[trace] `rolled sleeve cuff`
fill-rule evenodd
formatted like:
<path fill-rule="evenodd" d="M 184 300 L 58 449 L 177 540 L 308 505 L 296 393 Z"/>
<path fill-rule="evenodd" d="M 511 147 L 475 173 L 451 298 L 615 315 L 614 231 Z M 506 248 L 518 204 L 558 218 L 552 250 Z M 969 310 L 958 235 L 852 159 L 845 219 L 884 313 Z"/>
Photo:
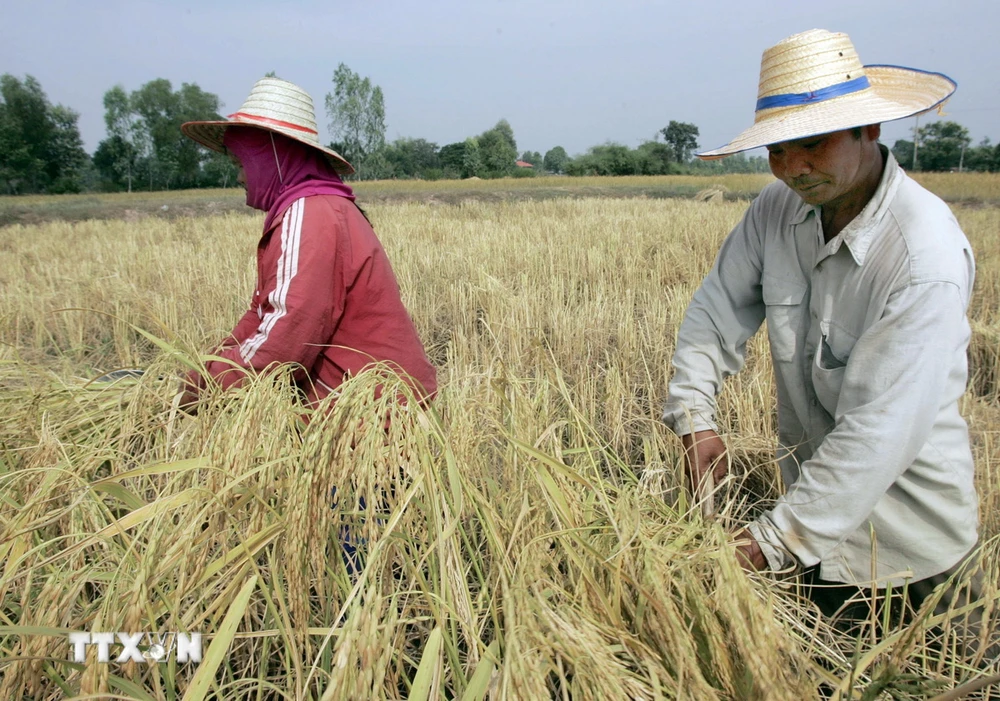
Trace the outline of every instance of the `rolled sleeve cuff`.
<path fill-rule="evenodd" d="M 776 530 L 759 522 L 759 520 L 748 524 L 748 529 L 757 542 L 768 564 L 769 569 L 773 571 L 780 571 L 792 568 L 797 564 L 795 558 L 791 556 L 785 548 Z"/>
<path fill-rule="evenodd" d="M 692 409 L 667 403 L 661 420 L 678 436 L 683 436 L 705 430 L 719 431 L 714 419 L 714 412 L 710 410 L 698 409 Z"/>

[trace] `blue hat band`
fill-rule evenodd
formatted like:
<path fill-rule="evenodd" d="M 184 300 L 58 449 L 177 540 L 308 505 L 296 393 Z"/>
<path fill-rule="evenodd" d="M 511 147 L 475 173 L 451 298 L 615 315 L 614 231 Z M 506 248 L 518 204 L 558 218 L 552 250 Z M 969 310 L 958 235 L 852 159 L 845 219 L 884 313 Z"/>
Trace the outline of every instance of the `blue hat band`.
<path fill-rule="evenodd" d="M 782 94 L 765 97 L 758 100 L 756 106 L 756 111 L 778 107 L 799 106 L 825 101 L 836 97 L 861 91 L 871 87 L 866 75 L 861 77 L 806 93 L 796 93 Z"/>

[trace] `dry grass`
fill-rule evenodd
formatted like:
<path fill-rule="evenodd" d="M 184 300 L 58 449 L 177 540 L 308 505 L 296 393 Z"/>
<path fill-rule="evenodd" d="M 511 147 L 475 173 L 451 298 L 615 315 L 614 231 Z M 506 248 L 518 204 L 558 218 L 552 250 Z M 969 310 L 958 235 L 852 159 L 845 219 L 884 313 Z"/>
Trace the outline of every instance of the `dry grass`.
<path fill-rule="evenodd" d="M 986 202 L 994 204 L 1000 204 L 1000 173 L 966 173 L 916 173 L 916 179 L 925 187 L 949 202 Z"/>
<path fill-rule="evenodd" d="M 440 373 L 442 389 L 432 412 L 404 411 L 371 399 L 375 375 L 357 377 L 333 412 L 304 421 L 285 382 L 270 376 L 230 394 L 212 392 L 196 418 L 176 410 L 176 374 L 231 328 L 253 286 L 252 254 L 260 216 L 230 214 L 193 219 L 66 223 L 0 228 L 0 563 L 0 698 L 53 698 L 86 693 L 169 699 L 197 689 L 190 666 L 132 667 L 68 663 L 68 630 L 192 630 L 206 634 L 206 651 L 226 652 L 204 693 L 213 698 L 593 698 L 800 699 L 814 697 L 821 681 L 841 688 L 843 698 L 919 698 L 978 676 L 973 660 L 931 651 L 919 625 L 891 632 L 882 644 L 840 639 L 784 582 L 742 574 L 731 555 L 730 527 L 775 494 L 771 376 L 763 338 L 752 341 L 747 370 L 726 386 L 721 411 L 742 476 L 719 522 L 704 523 L 679 489 L 677 441 L 659 424 L 675 331 L 688 299 L 746 203 L 648 199 L 567 198 L 517 202 L 377 203 L 369 210 L 393 261 L 409 307 Z M 999 258 L 994 238 L 1000 211 L 990 206 L 956 210 L 980 257 L 974 304 L 973 385 L 965 404 L 975 440 L 986 536 L 1000 534 Z M 338 541 L 345 523 L 367 543 L 365 569 L 352 578 L 340 557 Z M 141 381 L 88 385 L 88 378 L 124 365 L 150 368 Z M 990 596 L 995 596 L 1000 560 L 988 560 Z M 384 415 L 392 415 L 389 434 L 373 428 Z"/>

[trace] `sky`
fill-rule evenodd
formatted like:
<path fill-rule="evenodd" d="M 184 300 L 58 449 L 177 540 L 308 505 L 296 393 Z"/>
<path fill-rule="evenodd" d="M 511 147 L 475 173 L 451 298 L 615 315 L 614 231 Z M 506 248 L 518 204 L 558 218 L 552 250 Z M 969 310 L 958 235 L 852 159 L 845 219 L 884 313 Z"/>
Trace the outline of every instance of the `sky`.
<path fill-rule="evenodd" d="M 842 0 L 826 3 L 779 0 L 672 1 L 626 0 L 370 0 L 366 2 L 269 0 L 41 0 L 10 2 L 0 15 L 0 73 L 37 77 L 51 102 L 76 109 L 86 150 L 91 153 L 105 136 L 102 95 L 116 84 L 133 91 L 152 79 L 166 78 L 175 86 L 191 82 L 221 97 L 224 115 L 238 110 L 256 80 L 270 71 L 305 88 L 315 99 L 322 143 L 330 141 L 323 97 L 333 89 L 332 74 L 341 61 L 383 89 L 388 139 L 423 138 L 442 146 L 484 132 L 503 117 L 512 125 L 519 149 L 543 152 L 560 144 L 572 156 L 610 140 L 632 147 L 651 139 L 672 120 L 694 123 L 700 129 L 699 145 L 706 149 L 721 145 L 752 124 L 762 51 L 789 35 L 815 27 L 848 33 L 864 63 L 902 65 L 945 73 L 958 82 L 958 91 L 945 107 L 946 117 L 967 127 L 975 144 L 985 137 L 1000 142 L 1000 54 L 996 41 L 1000 4 L 997 0 Z M 913 118 L 883 125 L 882 141 L 891 145 L 897 138 L 911 138 Z"/>

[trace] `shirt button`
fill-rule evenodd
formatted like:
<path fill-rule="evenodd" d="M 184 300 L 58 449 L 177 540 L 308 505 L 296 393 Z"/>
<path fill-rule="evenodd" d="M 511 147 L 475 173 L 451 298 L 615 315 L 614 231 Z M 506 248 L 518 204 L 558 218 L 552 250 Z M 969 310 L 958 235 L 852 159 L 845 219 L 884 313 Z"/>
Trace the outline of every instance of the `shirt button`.
<path fill-rule="evenodd" d="M 816 400 L 815 398 L 810 401 L 811 405 L 815 408 L 816 407 L 818 403 L 817 398 Z"/>

